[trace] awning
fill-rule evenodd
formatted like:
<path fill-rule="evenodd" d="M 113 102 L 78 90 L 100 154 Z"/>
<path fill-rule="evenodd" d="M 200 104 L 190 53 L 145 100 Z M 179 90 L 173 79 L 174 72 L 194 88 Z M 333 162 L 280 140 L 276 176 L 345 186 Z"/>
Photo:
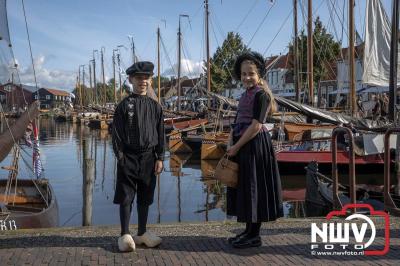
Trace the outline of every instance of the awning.
<path fill-rule="evenodd" d="M 360 92 L 364 93 L 378 93 L 387 92 L 389 91 L 389 87 L 370 87 L 366 89 Z"/>
<path fill-rule="evenodd" d="M 339 89 L 328 93 L 329 95 L 334 94 L 348 94 L 349 92 L 349 88 L 342 88 L 344 89 Z"/>
<path fill-rule="evenodd" d="M 279 96 L 284 97 L 295 97 L 296 96 L 295 92 L 285 92 L 283 93 L 276 94 Z"/>

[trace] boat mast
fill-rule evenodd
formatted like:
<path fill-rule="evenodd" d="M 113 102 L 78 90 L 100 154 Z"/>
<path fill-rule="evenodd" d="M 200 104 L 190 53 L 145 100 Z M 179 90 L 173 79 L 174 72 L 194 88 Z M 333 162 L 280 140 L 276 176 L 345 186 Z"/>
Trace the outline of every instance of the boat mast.
<path fill-rule="evenodd" d="M 205 25 L 206 29 L 206 46 L 207 64 L 207 90 L 210 94 L 211 90 L 211 86 L 210 61 L 210 50 L 209 31 L 209 17 L 208 0 L 205 0 L 205 15 L 206 21 Z M 208 109 L 210 109 L 210 97 L 208 97 Z"/>
<path fill-rule="evenodd" d="M 97 104 L 98 104 L 97 93 L 96 76 L 96 66 L 95 53 L 99 51 L 97 50 L 93 50 L 93 79 L 94 96 L 94 103 Z"/>
<path fill-rule="evenodd" d="M 78 68 L 78 83 L 79 89 L 78 87 L 79 91 L 80 107 L 82 110 L 83 98 L 82 92 L 81 81 L 81 64 Z"/>
<path fill-rule="evenodd" d="M 392 22 L 391 37 L 390 60 L 390 66 L 389 89 L 389 112 L 388 116 L 389 120 L 394 121 L 396 117 L 396 108 L 397 86 L 397 71 L 398 53 L 399 35 L 398 37 L 399 14 L 399 0 L 393 0 Z M 394 122 L 397 124 L 397 121 Z"/>
<path fill-rule="evenodd" d="M 113 49 L 113 54 L 112 58 L 113 64 L 113 75 L 114 83 L 113 81 L 114 95 L 114 103 L 117 103 L 116 88 L 116 84 L 115 69 L 115 51 L 117 51 L 117 49 Z"/>
<path fill-rule="evenodd" d="M 181 24 L 180 19 L 182 15 L 179 15 L 179 19 L 178 34 L 178 66 L 177 73 L 178 71 L 177 84 L 177 97 L 178 95 L 177 104 L 178 106 L 177 110 L 180 111 L 180 106 L 181 106 L 180 102 L 181 90 L 180 78 L 181 74 Z"/>
<path fill-rule="evenodd" d="M 181 26 L 181 17 L 185 17 L 189 18 L 189 15 L 184 14 L 180 14 L 179 17 L 178 37 L 178 81 L 177 79 L 178 84 L 177 89 L 178 87 L 178 111 L 182 110 L 181 109 L 180 99 L 181 95 L 181 81 L 180 83 L 181 75 L 181 43 L 182 39 Z"/>
<path fill-rule="evenodd" d="M 137 59 L 136 61 L 135 48 L 133 37 L 134 36 L 128 35 L 128 39 L 130 40 L 132 55 L 132 62 L 133 64 L 136 63 Z"/>
<path fill-rule="evenodd" d="M 312 22 L 313 24 L 312 17 L 312 0 L 308 0 L 308 30 L 307 47 L 308 53 L 307 51 L 308 58 L 307 62 L 308 80 L 309 91 L 308 104 L 313 107 L 314 98 L 314 94 L 313 73 L 313 35 Z"/>
<path fill-rule="evenodd" d="M 92 60 L 89 60 L 89 65 L 88 63 L 89 71 L 89 90 L 93 89 L 92 88 L 92 70 L 91 66 Z M 94 98 L 93 95 L 94 97 L 93 93 L 91 98 L 93 99 L 91 99 L 92 103 L 94 102 Z"/>
<path fill-rule="evenodd" d="M 300 93 L 299 86 L 298 67 L 298 35 L 297 16 L 297 0 L 293 0 L 293 9 L 294 19 L 293 17 L 294 25 L 294 40 L 293 55 L 294 75 L 294 85 L 296 96 L 296 101 L 300 103 Z"/>
<path fill-rule="evenodd" d="M 158 102 L 161 103 L 160 98 L 160 92 L 161 88 L 160 81 L 161 77 L 160 79 L 160 29 L 158 26 L 157 31 L 157 72 L 158 90 Z"/>
<path fill-rule="evenodd" d="M 355 66 L 354 45 L 354 0 L 349 0 L 349 49 L 348 47 L 349 55 L 348 54 L 349 62 L 349 83 L 350 95 L 349 93 L 350 98 L 348 102 L 349 102 L 350 106 L 350 112 L 353 117 L 355 116 L 357 111 L 356 108 L 356 99 L 355 78 Z"/>
<path fill-rule="evenodd" d="M 120 98 L 120 102 L 122 99 L 122 86 L 121 73 L 120 68 L 121 70 L 121 65 L 120 54 L 118 51 L 117 56 L 118 69 L 119 77 L 119 82 Z"/>
<path fill-rule="evenodd" d="M 102 77 L 104 92 L 104 105 L 106 105 L 107 99 L 107 87 L 105 81 L 104 63 L 104 55 L 105 47 L 102 47 L 101 50 L 101 61 L 102 73 Z"/>
<path fill-rule="evenodd" d="M 84 93 L 85 94 L 86 94 L 85 91 L 85 65 L 82 65 L 83 70 L 82 71 L 82 85 Z"/>

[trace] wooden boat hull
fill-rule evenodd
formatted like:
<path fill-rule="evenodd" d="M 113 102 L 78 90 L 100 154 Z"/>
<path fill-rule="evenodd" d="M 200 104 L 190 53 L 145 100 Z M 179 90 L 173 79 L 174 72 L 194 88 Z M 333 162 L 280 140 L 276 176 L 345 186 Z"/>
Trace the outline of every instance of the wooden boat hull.
<path fill-rule="evenodd" d="M 198 152 L 201 150 L 202 142 L 202 137 L 203 136 L 195 134 L 197 135 L 191 135 L 183 136 L 183 141 L 191 150 L 191 152 Z"/>
<path fill-rule="evenodd" d="M 282 151 L 275 154 L 278 162 L 280 172 L 286 174 L 301 173 L 305 173 L 304 167 L 310 162 L 314 161 L 318 162 L 320 171 L 324 173 L 331 173 L 332 157 L 331 151 Z M 383 172 L 383 168 L 384 164 L 383 157 L 378 154 L 377 155 L 359 156 L 355 155 L 356 172 Z M 338 151 L 337 157 L 339 172 L 348 172 L 348 167 L 349 159 L 347 151 Z"/>
<path fill-rule="evenodd" d="M 108 130 L 109 126 L 107 122 L 107 120 L 103 119 L 90 119 L 89 122 L 88 126 L 91 128 L 96 129 Z"/>
<path fill-rule="evenodd" d="M 169 147 L 169 151 L 172 153 L 191 153 L 192 151 L 192 149 L 183 141 L 181 133 L 175 133 L 177 134 L 173 134 L 169 137 L 169 141 L 168 143 Z"/>
<path fill-rule="evenodd" d="M 323 216 L 332 210 L 333 202 L 333 182 L 326 177 L 322 178 L 322 176 L 319 172 L 319 168 L 317 162 L 312 162 L 307 166 L 306 185 L 306 211 L 308 216 Z M 366 187 L 356 186 L 356 199 L 358 203 L 363 203 L 370 204 L 376 210 L 384 210 L 384 203 L 383 205 L 384 198 L 383 191 L 379 191 Z M 349 186 L 339 184 L 339 200 L 344 205 L 350 203 L 349 193 Z M 394 200 L 396 205 L 400 207 L 400 197 L 392 194 Z"/>
<path fill-rule="evenodd" d="M 208 119 L 193 119 L 195 120 L 190 120 L 174 123 L 173 124 L 173 128 L 179 130 L 186 129 L 184 128 L 194 127 L 199 125 L 208 123 Z"/>
<path fill-rule="evenodd" d="M 284 125 L 285 130 L 289 141 L 295 140 L 294 139 L 294 137 L 299 134 L 307 130 L 318 129 L 332 129 L 336 126 L 330 125 L 319 125 L 311 124 L 303 123 L 305 124 L 290 123 L 286 122 Z"/>
<path fill-rule="evenodd" d="M 58 114 L 60 115 L 55 115 L 54 118 L 55 121 L 58 122 L 65 122 L 67 121 L 67 117 L 68 116 L 64 115 Z"/>
<path fill-rule="evenodd" d="M 9 203 L 2 206 L 2 211 L 0 211 L 0 219 L 4 225 L 9 230 L 35 228 L 42 228 L 55 227 L 59 226 L 58 206 L 53 189 L 47 180 L 42 179 L 33 181 L 29 179 L 18 179 L 18 184 L 17 193 L 19 194 L 17 200 L 12 204 L 9 202 L 14 198 L 13 194 L 8 197 Z M 33 182 L 36 182 L 42 193 L 48 199 L 48 207 L 42 199 L 42 204 L 32 199 L 33 198 L 38 198 L 38 194 L 33 195 L 32 193 L 36 188 Z M 1 194 L 4 194 L 4 190 L 7 180 L 0 180 L 0 188 Z"/>
<path fill-rule="evenodd" d="M 204 160 L 219 160 L 225 154 L 226 150 L 226 146 L 228 141 L 229 135 L 229 133 L 207 133 L 203 135 L 201 147 L 201 159 Z"/>

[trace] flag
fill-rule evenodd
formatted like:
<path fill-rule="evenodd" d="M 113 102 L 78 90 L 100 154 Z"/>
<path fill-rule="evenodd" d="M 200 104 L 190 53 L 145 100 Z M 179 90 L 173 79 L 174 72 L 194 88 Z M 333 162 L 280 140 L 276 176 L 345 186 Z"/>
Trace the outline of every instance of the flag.
<path fill-rule="evenodd" d="M 43 169 L 40 157 L 40 152 L 38 134 L 38 129 L 36 124 L 34 120 L 33 125 L 33 133 L 34 137 L 33 146 L 33 170 L 37 178 L 40 178 L 42 173 Z"/>

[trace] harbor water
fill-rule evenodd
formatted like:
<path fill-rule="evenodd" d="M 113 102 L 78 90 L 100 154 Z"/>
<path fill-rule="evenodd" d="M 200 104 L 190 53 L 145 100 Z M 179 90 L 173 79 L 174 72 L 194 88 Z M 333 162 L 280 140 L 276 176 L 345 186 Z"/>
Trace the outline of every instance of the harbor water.
<path fill-rule="evenodd" d="M 83 156 L 93 159 L 95 163 L 94 176 L 95 176 L 92 199 L 92 214 L 91 225 L 110 225 L 119 223 L 118 205 L 113 204 L 116 176 L 116 160 L 112 150 L 111 135 L 105 130 L 97 130 L 67 122 L 56 122 L 51 118 L 42 117 L 40 121 L 39 130 L 41 157 L 44 170 L 41 177 L 48 178 L 55 192 L 59 208 L 59 216 L 60 226 L 77 226 L 82 225 L 83 195 Z M 217 161 L 208 161 L 200 160 L 199 156 L 194 154 L 172 155 L 166 152 L 166 159 L 164 163 L 165 171 L 159 176 L 155 193 L 154 202 L 149 211 L 149 223 L 164 223 L 210 221 L 221 221 L 235 218 L 226 216 L 225 212 L 226 200 L 224 186 L 212 179 L 207 178 L 216 166 Z M 304 217 L 304 200 L 306 183 L 305 172 L 294 175 L 282 176 L 284 208 L 285 217 Z M 19 178 L 35 178 L 32 169 L 32 149 L 23 146 L 19 163 Z M 364 176 L 358 179 L 358 183 L 383 185 L 383 173 Z M 3 161 L 2 165 L 10 165 L 11 154 Z M 133 212 L 132 222 L 136 222 L 136 212 Z M 2 171 L 1 178 L 5 178 L 7 171 Z"/>

